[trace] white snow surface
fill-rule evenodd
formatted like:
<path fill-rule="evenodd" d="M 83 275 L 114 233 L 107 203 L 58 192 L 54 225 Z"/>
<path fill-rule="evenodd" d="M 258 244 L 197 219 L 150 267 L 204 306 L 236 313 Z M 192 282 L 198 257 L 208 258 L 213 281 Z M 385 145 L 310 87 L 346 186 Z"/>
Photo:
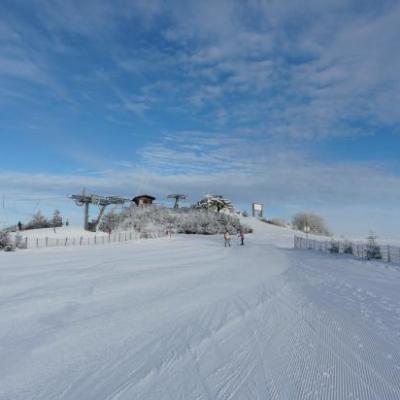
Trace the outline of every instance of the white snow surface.
<path fill-rule="evenodd" d="M 293 232 L 249 219 L 256 231 L 247 237 L 243 247 L 233 240 L 231 248 L 224 248 L 221 237 L 182 236 L 88 247 L 34 249 L 0 254 L 0 400 L 66 399 L 81 400 L 142 400 L 299 399 L 400 399 L 400 269 L 386 264 L 361 261 L 346 257 L 289 249 L 293 241 Z"/>

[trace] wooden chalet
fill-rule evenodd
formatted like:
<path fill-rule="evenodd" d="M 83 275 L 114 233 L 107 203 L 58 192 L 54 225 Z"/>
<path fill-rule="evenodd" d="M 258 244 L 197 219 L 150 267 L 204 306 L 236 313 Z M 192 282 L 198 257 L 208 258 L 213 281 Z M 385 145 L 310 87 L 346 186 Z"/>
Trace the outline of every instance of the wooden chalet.
<path fill-rule="evenodd" d="M 148 195 L 141 195 L 133 198 L 132 201 L 138 206 L 143 206 L 152 204 L 155 199 L 155 197 Z"/>

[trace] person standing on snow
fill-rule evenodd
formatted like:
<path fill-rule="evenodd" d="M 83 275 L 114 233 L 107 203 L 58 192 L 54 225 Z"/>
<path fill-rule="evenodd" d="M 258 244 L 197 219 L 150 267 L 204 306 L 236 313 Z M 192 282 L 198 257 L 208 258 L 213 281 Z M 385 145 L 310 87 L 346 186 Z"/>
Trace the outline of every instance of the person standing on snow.
<path fill-rule="evenodd" d="M 241 241 L 241 244 L 243 247 L 244 243 L 244 233 L 242 229 L 238 230 L 238 237 L 239 237 Z"/>
<path fill-rule="evenodd" d="M 224 234 L 224 245 L 226 248 L 228 244 L 229 247 L 231 247 L 230 240 L 230 235 L 227 229 Z"/>

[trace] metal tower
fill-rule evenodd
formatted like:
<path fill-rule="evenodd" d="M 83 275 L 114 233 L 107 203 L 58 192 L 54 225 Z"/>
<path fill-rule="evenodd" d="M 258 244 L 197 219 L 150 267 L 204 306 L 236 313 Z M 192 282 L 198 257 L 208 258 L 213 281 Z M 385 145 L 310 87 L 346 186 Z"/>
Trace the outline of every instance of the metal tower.
<path fill-rule="evenodd" d="M 175 200 L 173 208 L 179 208 L 179 202 L 180 200 L 184 200 L 188 198 L 188 196 L 184 194 L 171 194 L 166 197 L 170 199 L 175 199 Z"/>
<path fill-rule="evenodd" d="M 123 204 L 126 202 L 130 201 L 130 199 L 122 198 L 123 197 L 109 196 L 108 197 L 92 194 L 86 196 L 85 191 L 80 195 L 71 195 L 70 198 L 74 200 L 76 205 L 81 207 L 84 206 L 84 229 L 90 231 L 96 231 L 98 225 L 102 217 L 107 206 L 113 204 Z M 89 221 L 89 208 L 90 204 L 96 205 L 100 208 L 97 218 L 90 222 Z"/>

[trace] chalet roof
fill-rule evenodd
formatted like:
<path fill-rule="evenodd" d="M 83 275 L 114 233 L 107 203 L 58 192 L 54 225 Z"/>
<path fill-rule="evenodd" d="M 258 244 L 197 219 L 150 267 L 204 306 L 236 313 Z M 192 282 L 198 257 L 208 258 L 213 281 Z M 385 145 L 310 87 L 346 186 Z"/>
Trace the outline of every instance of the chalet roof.
<path fill-rule="evenodd" d="M 145 194 L 144 195 L 140 195 L 133 198 L 132 201 L 134 201 L 145 198 L 153 201 L 155 200 L 155 197 Z"/>

